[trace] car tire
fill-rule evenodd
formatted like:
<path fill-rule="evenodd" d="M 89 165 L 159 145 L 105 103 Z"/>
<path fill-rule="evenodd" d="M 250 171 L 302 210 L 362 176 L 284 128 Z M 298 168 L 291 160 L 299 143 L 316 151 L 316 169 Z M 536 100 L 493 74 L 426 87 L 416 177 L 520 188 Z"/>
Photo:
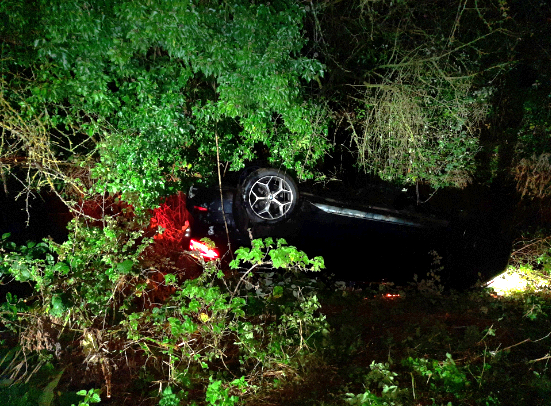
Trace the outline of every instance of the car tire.
<path fill-rule="evenodd" d="M 296 208 L 298 203 L 299 195 L 297 184 L 291 176 L 279 170 L 270 168 L 261 168 L 250 173 L 241 184 L 239 189 L 240 197 L 248 219 L 251 223 L 262 223 L 273 224 L 278 223 L 287 219 L 292 215 Z"/>

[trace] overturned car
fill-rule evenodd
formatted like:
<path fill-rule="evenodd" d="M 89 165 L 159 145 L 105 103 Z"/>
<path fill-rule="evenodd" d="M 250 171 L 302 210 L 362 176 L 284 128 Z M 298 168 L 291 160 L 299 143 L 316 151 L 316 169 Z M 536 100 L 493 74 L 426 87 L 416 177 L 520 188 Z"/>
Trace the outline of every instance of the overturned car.
<path fill-rule="evenodd" d="M 489 279 L 504 270 L 508 260 L 510 245 L 488 232 L 474 231 L 467 222 L 440 218 L 430 214 L 366 204 L 358 200 L 327 198 L 310 192 L 300 191 L 293 177 L 280 169 L 252 167 L 242 171 L 232 183 L 211 187 L 192 187 L 188 193 L 187 206 L 194 220 L 190 235 L 190 248 L 200 252 L 205 259 L 221 258 L 238 247 L 250 245 L 251 239 L 268 237 L 281 238 L 312 256 L 324 256 L 329 272 L 346 279 L 369 281 L 384 279 L 399 282 L 410 280 L 415 274 L 422 275 L 435 270 L 442 271 L 442 279 L 458 287 L 468 286 L 478 279 Z M 209 247 L 200 240 L 206 236 L 216 243 L 216 249 Z"/>

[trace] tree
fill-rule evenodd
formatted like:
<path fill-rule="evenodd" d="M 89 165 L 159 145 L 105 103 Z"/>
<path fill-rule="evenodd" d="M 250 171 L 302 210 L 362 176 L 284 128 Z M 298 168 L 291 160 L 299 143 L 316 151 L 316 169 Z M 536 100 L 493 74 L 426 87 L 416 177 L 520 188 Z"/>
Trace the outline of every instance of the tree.
<path fill-rule="evenodd" d="M 254 144 L 261 143 L 269 149 L 271 162 L 296 171 L 299 176 L 309 177 L 314 164 L 322 158 L 329 145 L 326 140 L 327 122 L 325 108 L 304 97 L 302 84 L 324 74 L 322 63 L 299 55 L 304 42 L 301 26 L 305 11 L 297 1 L 279 1 L 263 4 L 240 0 L 231 3 L 212 1 L 80 1 L 44 0 L 36 2 L 9 0 L 0 5 L 2 23 L 2 97 L 1 124 L 4 149 L 1 156 L 4 167 L 14 166 L 10 159 L 22 154 L 28 167 L 51 182 L 57 178 L 67 182 L 67 171 L 57 177 L 52 174 L 51 166 L 69 162 L 91 168 L 96 191 L 121 192 L 125 198 L 149 207 L 158 204 L 160 196 L 169 194 L 181 188 L 191 179 L 213 173 L 217 156 L 237 169 L 254 157 Z M 24 133 L 11 123 L 15 121 L 37 123 Z M 38 155 L 31 154 L 28 145 L 44 146 Z M 43 129 L 40 137 L 35 128 Z M 45 168 L 39 161 L 50 163 Z M 75 186 L 85 186 L 74 180 Z"/>
<path fill-rule="evenodd" d="M 487 2 L 401 0 L 397 1 L 377 0 L 369 1 L 322 3 L 312 13 L 311 29 L 313 49 L 327 65 L 329 74 L 324 84 L 324 92 L 331 100 L 337 115 L 346 126 L 346 138 L 341 143 L 354 145 L 352 152 L 359 168 L 384 180 L 404 184 L 426 183 L 435 188 L 447 186 L 464 187 L 469 183 L 476 169 L 476 156 L 479 151 L 480 129 L 490 109 L 491 96 L 496 88 L 487 80 L 486 73 L 497 74 L 502 61 L 498 60 L 488 61 L 488 55 L 495 56 L 499 51 L 497 38 L 503 37 L 503 17 L 496 6 Z M 345 20 L 347 29 L 336 29 Z"/>

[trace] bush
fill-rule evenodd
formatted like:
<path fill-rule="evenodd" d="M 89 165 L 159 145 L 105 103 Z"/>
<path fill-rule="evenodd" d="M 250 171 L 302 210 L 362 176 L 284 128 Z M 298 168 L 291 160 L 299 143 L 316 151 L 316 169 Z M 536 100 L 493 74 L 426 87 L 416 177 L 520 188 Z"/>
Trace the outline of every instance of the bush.
<path fill-rule="evenodd" d="M 276 242 L 270 239 L 253 241 L 253 249 L 239 249 L 231 266 L 237 269 L 242 263 L 251 265 L 243 274 L 224 274 L 218 261 L 202 262 L 203 272 L 197 279 L 183 279 L 178 275 L 166 273 L 162 284 L 151 285 L 148 278 L 152 269 L 143 268 L 145 249 L 152 239 L 143 238 L 143 232 L 124 232 L 124 226 L 112 218 L 104 220 L 104 227 L 86 227 L 78 220 L 73 221 L 69 241 L 59 245 L 47 241 L 18 247 L 8 242 L 6 234 L 2 239 L 3 274 L 21 282 L 31 282 L 34 290 L 31 295 L 21 298 L 9 295 L 0 315 L 2 323 L 17 334 L 25 355 L 40 352 L 59 354 L 63 351 L 71 351 L 71 359 L 80 358 L 87 366 L 89 382 L 104 386 L 106 398 L 119 396 L 113 390 L 126 384 L 116 377 L 123 371 L 130 376 L 126 385 L 143 370 L 151 376 L 184 392 L 163 392 L 161 404 L 176 404 L 194 383 L 209 384 L 206 393 L 207 401 L 213 405 L 235 405 L 241 395 L 272 370 L 286 368 L 298 354 L 308 352 L 314 336 L 326 328 L 325 317 L 318 314 L 319 304 L 315 295 L 294 291 L 289 285 L 277 286 L 268 294 L 260 294 L 246 286 L 254 283 L 253 270 L 260 266 L 286 269 L 290 272 L 319 269 L 323 264 L 321 259 L 311 260 L 302 252 L 280 240 Z M 242 379 L 229 381 L 227 374 L 237 374 Z M 76 345 L 71 350 L 64 344 L 76 339 Z M 139 366 L 146 360 L 144 367 L 129 367 L 129 360 Z"/>

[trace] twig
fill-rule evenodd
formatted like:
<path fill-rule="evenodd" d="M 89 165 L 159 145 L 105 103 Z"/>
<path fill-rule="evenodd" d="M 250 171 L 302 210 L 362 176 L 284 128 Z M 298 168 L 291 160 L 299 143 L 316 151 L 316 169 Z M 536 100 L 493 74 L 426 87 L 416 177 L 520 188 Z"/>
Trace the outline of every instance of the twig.
<path fill-rule="evenodd" d="M 531 360 L 527 363 L 533 363 L 545 360 L 547 360 L 551 359 L 551 355 L 549 354 L 548 354 L 545 356 L 537 359 Z"/>
<path fill-rule="evenodd" d="M 551 336 L 551 332 L 545 336 L 541 338 L 536 340 L 532 340 L 528 338 L 520 342 L 504 348 L 501 351 L 509 350 L 510 349 L 517 346 L 528 342 L 532 342 L 534 343 L 545 339 Z M 533 360 L 529 361 L 529 363 L 537 362 L 551 358 L 551 354 L 547 354 L 546 356 Z"/>
<path fill-rule="evenodd" d="M 511 256 L 512 256 L 521 251 L 529 247 L 538 243 L 544 242 L 550 239 L 551 237 L 546 237 L 544 238 L 536 239 L 536 240 L 526 245 L 525 245 L 512 253 L 511 252 Z"/>
<path fill-rule="evenodd" d="M 232 295 L 232 297 L 235 297 L 241 284 L 250 273 L 256 268 L 258 264 L 255 264 L 245 272 L 238 282 L 236 286 Z"/>
<path fill-rule="evenodd" d="M 549 337 L 550 335 L 551 337 L 551 332 L 549 333 L 545 336 L 539 339 L 533 341 L 533 342 L 537 342 Z"/>
<path fill-rule="evenodd" d="M 216 131 L 215 134 L 216 149 L 217 157 L 217 168 L 218 178 L 220 197 L 221 210 L 224 221 L 225 228 L 227 239 L 229 252 L 233 260 L 234 258 L 233 253 L 231 248 L 231 244 L 230 240 L 229 231 L 225 214 L 222 187 L 221 181 L 220 160 L 219 150 L 218 135 Z"/>
<path fill-rule="evenodd" d="M 533 341 L 529 338 L 520 342 L 504 348 L 500 351 L 505 351 L 517 346 L 523 344 L 527 342 L 531 342 Z"/>

